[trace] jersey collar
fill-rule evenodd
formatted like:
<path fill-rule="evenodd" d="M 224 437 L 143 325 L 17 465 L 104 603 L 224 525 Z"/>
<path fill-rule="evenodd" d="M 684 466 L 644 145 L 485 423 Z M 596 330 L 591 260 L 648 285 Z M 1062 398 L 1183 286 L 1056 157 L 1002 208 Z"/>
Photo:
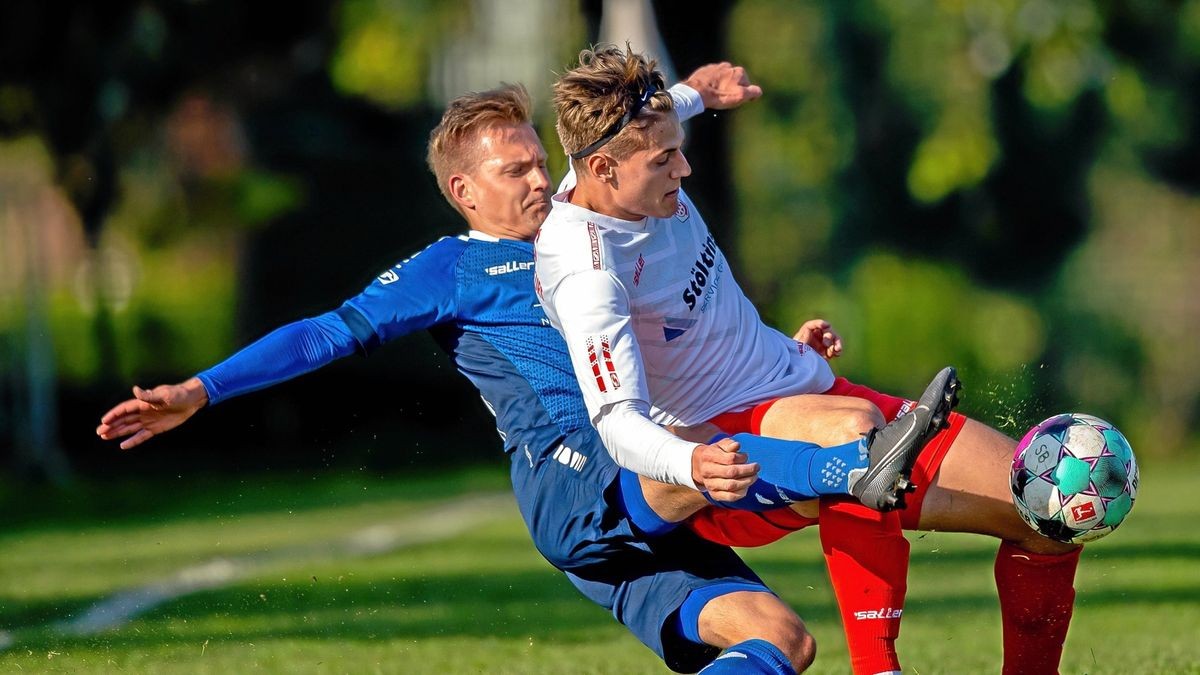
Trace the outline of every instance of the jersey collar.
<path fill-rule="evenodd" d="M 633 232 L 645 232 L 652 219 L 646 217 L 633 221 L 621 219 L 601 214 L 569 202 L 570 189 L 555 195 L 552 199 L 552 209 L 559 211 L 570 220 L 591 222 L 605 228 Z"/>

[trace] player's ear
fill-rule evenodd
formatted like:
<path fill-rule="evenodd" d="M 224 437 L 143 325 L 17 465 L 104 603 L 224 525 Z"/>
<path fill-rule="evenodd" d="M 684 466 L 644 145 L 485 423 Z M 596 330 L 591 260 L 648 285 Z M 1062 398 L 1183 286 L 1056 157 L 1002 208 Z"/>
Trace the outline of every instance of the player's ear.
<path fill-rule="evenodd" d="M 604 183 L 611 183 L 616 179 L 615 170 L 618 164 L 617 160 L 606 154 L 599 152 L 595 152 L 585 158 L 584 162 L 590 173 L 600 181 Z"/>
<path fill-rule="evenodd" d="M 448 193 L 452 200 L 461 208 L 465 210 L 475 210 L 475 197 L 472 183 L 467 175 L 459 174 L 453 174 L 447 180 Z"/>

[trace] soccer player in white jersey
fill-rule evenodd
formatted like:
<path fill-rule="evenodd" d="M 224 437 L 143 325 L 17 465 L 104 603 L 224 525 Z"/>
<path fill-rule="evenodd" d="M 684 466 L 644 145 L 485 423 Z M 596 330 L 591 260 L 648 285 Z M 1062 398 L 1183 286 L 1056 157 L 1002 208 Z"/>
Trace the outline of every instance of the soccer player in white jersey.
<path fill-rule="evenodd" d="M 538 284 L 548 315 L 564 335 L 592 419 L 618 463 L 661 480 L 688 486 L 687 457 L 709 446 L 656 436 L 652 422 L 686 426 L 709 423 L 721 429 L 797 438 L 809 430 L 804 414 L 815 406 L 811 394 L 834 394 L 838 405 L 881 423 L 905 413 L 913 404 L 833 377 L 819 358 L 764 326 L 743 296 L 695 206 L 679 188 L 691 170 L 682 151 L 683 133 L 653 62 L 627 50 L 605 47 L 582 52 L 579 64 L 554 85 L 558 132 L 577 175 L 577 187 L 557 195 L 536 244 Z M 984 533 L 1002 539 L 995 568 L 1004 625 L 1005 672 L 1055 672 L 1070 618 L 1079 548 L 1040 538 L 1019 521 L 1007 490 L 1007 463 L 1014 441 L 984 426 L 952 413 L 949 428 L 930 439 L 912 471 L 917 488 L 902 514 L 872 512 L 850 500 L 821 499 L 819 509 L 821 538 L 843 618 L 856 674 L 899 671 L 894 645 L 903 609 L 908 548 L 899 527 Z M 760 514 L 709 508 L 691 523 L 705 537 L 739 545 L 759 545 L 817 520 L 785 508 Z"/>

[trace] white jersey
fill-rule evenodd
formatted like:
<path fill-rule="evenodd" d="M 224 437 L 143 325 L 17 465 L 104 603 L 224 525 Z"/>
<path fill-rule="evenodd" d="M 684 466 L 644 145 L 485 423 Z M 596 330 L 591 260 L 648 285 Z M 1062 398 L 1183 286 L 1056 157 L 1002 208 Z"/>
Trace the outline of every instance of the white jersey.
<path fill-rule="evenodd" d="M 835 379 L 826 361 L 812 349 L 763 324 L 757 312 L 733 278 L 724 257 L 690 199 L 681 190 L 675 216 L 628 221 L 605 216 L 568 202 L 569 191 L 557 194 L 536 243 L 538 290 L 548 317 L 565 338 L 591 419 L 599 428 L 606 412 L 625 400 L 649 403 L 648 416 L 657 424 L 692 425 L 778 397 L 826 391 Z M 604 434 L 617 462 L 642 474 L 637 436 Z M 678 475 L 683 463 L 677 460 L 670 482 L 690 484 Z"/>

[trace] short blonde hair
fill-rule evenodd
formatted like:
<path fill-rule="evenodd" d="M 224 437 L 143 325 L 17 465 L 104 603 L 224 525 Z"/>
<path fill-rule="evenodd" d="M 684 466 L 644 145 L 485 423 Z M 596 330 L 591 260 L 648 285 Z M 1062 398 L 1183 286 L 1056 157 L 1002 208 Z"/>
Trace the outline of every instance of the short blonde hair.
<path fill-rule="evenodd" d="M 657 62 L 633 51 L 627 43 L 624 50 L 612 45 L 599 45 L 579 53 L 579 65 L 560 77 L 553 87 L 556 113 L 556 127 L 560 141 L 569 155 L 574 155 L 598 141 L 613 130 L 651 88 L 657 90 L 628 125 L 601 147 L 614 157 L 623 158 L 636 151 L 648 147 L 648 140 L 642 131 L 651 125 L 658 117 L 674 109 L 673 101 L 666 90 L 664 76 L 657 68 Z"/>
<path fill-rule="evenodd" d="M 427 152 L 427 163 L 437 180 L 439 189 L 450 204 L 457 210 L 462 211 L 448 193 L 448 179 L 452 174 L 472 171 L 481 162 L 477 141 L 481 132 L 494 126 L 530 124 L 532 116 L 529 94 L 523 85 L 503 83 L 499 88 L 481 92 L 473 92 L 457 97 L 450 102 L 439 123 L 430 134 Z"/>

